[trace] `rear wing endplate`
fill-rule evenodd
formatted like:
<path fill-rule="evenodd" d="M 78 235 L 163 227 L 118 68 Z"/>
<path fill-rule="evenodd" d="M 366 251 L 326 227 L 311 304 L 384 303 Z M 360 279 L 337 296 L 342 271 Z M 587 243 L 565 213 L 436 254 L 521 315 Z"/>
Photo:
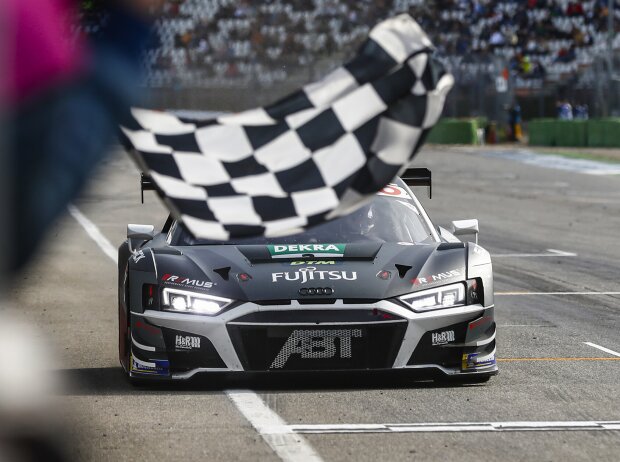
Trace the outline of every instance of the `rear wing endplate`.
<path fill-rule="evenodd" d="M 401 175 L 401 179 L 410 187 L 424 186 L 428 186 L 428 194 L 429 198 L 432 198 L 432 184 L 431 171 L 426 168 L 409 168 Z"/>
<path fill-rule="evenodd" d="M 150 176 L 146 175 L 143 173 L 141 173 L 140 181 L 141 191 L 141 202 L 144 203 L 144 191 L 155 191 L 156 189 L 153 181 Z"/>

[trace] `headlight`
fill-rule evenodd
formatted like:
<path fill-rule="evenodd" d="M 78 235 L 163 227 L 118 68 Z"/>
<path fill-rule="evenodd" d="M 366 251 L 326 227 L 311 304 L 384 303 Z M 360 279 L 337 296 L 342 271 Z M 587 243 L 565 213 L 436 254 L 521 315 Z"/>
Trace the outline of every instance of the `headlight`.
<path fill-rule="evenodd" d="M 466 303 L 465 283 L 458 283 L 417 292 L 399 297 L 402 301 L 415 311 L 419 312 L 424 311 L 460 306 Z"/>
<path fill-rule="evenodd" d="M 163 309 L 167 311 L 191 313 L 196 314 L 215 315 L 231 304 L 232 300 L 226 298 L 176 289 L 163 288 Z"/>

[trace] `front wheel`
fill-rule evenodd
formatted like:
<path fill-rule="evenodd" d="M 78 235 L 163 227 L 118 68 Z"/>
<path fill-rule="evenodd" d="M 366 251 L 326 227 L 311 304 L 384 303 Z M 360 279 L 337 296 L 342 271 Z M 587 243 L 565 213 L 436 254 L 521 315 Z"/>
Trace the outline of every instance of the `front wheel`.
<path fill-rule="evenodd" d="M 119 271 L 118 309 L 118 323 L 119 343 L 118 347 L 119 351 L 119 360 L 124 370 L 128 373 L 130 366 L 131 338 L 130 325 L 130 318 L 128 302 L 129 289 L 128 272 L 127 264 L 126 264 L 123 272 Z"/>

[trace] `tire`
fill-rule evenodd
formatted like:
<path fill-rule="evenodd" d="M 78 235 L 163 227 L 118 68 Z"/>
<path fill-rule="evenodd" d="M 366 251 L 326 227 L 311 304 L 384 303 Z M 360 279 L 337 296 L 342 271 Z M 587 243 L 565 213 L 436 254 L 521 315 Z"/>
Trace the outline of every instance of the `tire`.
<path fill-rule="evenodd" d="M 126 357 L 127 365 L 127 370 L 123 369 L 124 375 L 129 384 L 130 384 L 134 387 L 138 387 L 143 388 L 148 385 L 149 381 L 148 379 L 139 378 L 135 377 L 131 377 L 130 373 L 131 365 L 131 352 L 132 348 L 131 339 L 131 325 L 129 325 L 127 331 L 127 336 L 126 341 L 128 345 Z"/>
<path fill-rule="evenodd" d="M 127 265 L 125 265 L 121 273 L 119 269 L 118 299 L 118 320 L 119 342 L 118 346 L 119 354 L 119 360 L 124 370 L 128 373 L 130 366 L 131 336 L 131 326 L 129 308 L 127 305 L 129 284 L 127 270 Z M 122 298 L 125 300 L 125 306 L 123 306 Z"/>

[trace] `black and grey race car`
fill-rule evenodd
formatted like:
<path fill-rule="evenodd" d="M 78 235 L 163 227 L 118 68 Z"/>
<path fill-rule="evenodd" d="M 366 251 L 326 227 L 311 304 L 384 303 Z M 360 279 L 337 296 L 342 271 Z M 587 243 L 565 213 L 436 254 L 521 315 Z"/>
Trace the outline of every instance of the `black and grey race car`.
<path fill-rule="evenodd" d="M 186 231 L 181 223 L 169 217 L 160 233 L 147 225 L 128 225 L 127 239 L 119 248 L 119 353 L 121 365 L 131 379 L 182 380 L 202 373 L 260 371 L 406 370 L 431 373 L 433 377 L 455 377 L 482 382 L 497 373 L 492 268 L 489 253 L 477 244 L 478 220 L 454 221 L 452 232 L 434 225 L 408 185 L 430 185 L 430 171 L 413 168 L 379 192 L 372 201 L 345 217 L 316 226 L 300 234 L 276 238 L 257 237 L 225 242 L 196 239 Z M 476 242 L 461 242 L 456 235 L 474 234 Z"/>

